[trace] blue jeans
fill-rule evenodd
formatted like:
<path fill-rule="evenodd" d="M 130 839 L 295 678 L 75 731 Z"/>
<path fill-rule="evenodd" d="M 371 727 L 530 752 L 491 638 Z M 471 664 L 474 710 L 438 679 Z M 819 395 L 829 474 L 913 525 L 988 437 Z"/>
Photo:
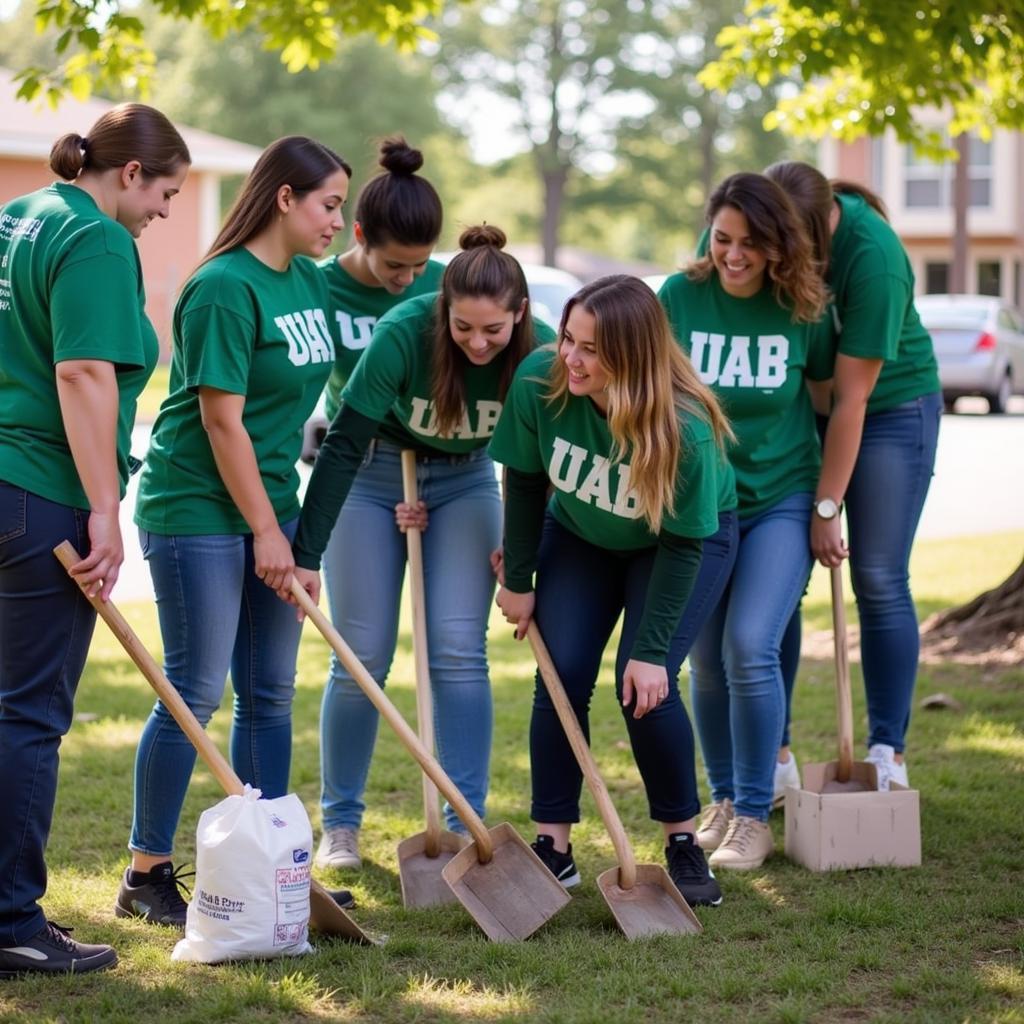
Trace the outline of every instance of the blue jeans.
<path fill-rule="evenodd" d="M 706 617 L 717 604 L 736 558 L 737 530 L 734 512 L 722 513 L 718 532 L 705 540 L 697 579 L 665 657 L 670 691 L 667 698 L 640 719 L 633 718 L 632 706 L 621 708 L 623 675 L 643 612 L 656 551 L 654 547 L 628 552 L 611 551 L 592 545 L 561 525 L 548 513 L 539 552 L 535 619 L 582 729 L 589 742 L 589 708 L 605 648 L 621 612 L 623 622 L 616 659 L 615 688 L 630 739 L 634 757 L 645 786 L 651 819 L 663 822 L 687 821 L 699 811 L 692 728 L 678 689 L 678 671 Z M 578 822 L 582 774 L 545 687 L 537 673 L 530 734 L 533 821 L 543 823 Z"/>
<path fill-rule="evenodd" d="M 733 799 L 736 813 L 766 821 L 772 804 L 774 764 L 783 729 L 785 701 L 780 659 L 781 637 L 809 578 L 812 561 L 808 535 L 813 494 L 799 493 L 786 498 L 764 512 L 739 522 L 739 550 L 733 572 L 722 598 L 706 622 L 691 651 L 691 696 L 713 800 Z"/>
<path fill-rule="evenodd" d="M 254 574 L 253 535 L 164 536 L 140 529 L 140 542 L 152 575 L 163 642 L 165 674 L 204 727 L 220 704 L 230 669 L 234 696 L 230 750 L 233 767 L 243 783 L 259 788 L 267 799 L 287 794 L 291 754 L 291 714 L 297 653 L 301 629 L 294 608 L 281 600 Z M 180 813 L 195 761 L 195 749 L 161 702 L 157 702 L 143 729 L 135 760 L 135 798 L 130 850 L 155 856 L 170 856 Z M 281 525 L 286 535 L 293 538 L 298 519 Z"/>
<path fill-rule="evenodd" d="M 934 393 L 866 417 L 861 446 L 845 499 L 852 581 L 860 620 L 862 667 L 866 693 L 869 727 L 867 744 L 884 743 L 902 753 L 909 724 L 919 656 L 919 627 L 909 583 L 909 561 L 914 538 L 934 470 L 942 405 L 941 393 Z M 799 616 L 795 616 L 786 635 L 786 648 L 798 655 L 800 638 Z M 790 655 L 787 677 L 787 733 L 783 740 L 788 743 L 788 710 L 796 675 L 796 658 Z"/>
<path fill-rule="evenodd" d="M 492 704 L 485 644 L 494 580 L 488 557 L 500 544 L 501 507 L 493 463 L 482 448 L 468 456 L 419 458 L 416 469 L 418 496 L 428 505 L 428 525 L 422 536 L 427 638 L 437 754 L 442 766 L 479 816 L 484 817 L 492 733 Z M 407 542 L 395 523 L 395 505 L 403 500 L 399 448 L 376 441 L 355 479 L 324 553 L 323 568 L 332 622 L 379 685 L 384 686 L 396 646 Z M 344 667 L 333 655 L 320 715 L 323 827 L 360 827 L 365 808 L 363 797 L 376 737 L 378 713 Z M 446 825 L 454 831 L 466 831 L 449 806 L 445 806 Z"/>
<path fill-rule="evenodd" d="M 0 805 L 4 809 L 0 832 L 0 946 L 22 944 L 44 926 L 46 918 L 38 903 L 45 892 L 47 881 L 44 853 L 52 821 L 57 783 L 59 745 L 71 725 L 75 692 L 86 661 L 96 614 L 51 551 L 62 540 L 70 540 L 82 555 L 88 552 L 87 512 L 55 503 L 0 480 L 0 766 Z"/>

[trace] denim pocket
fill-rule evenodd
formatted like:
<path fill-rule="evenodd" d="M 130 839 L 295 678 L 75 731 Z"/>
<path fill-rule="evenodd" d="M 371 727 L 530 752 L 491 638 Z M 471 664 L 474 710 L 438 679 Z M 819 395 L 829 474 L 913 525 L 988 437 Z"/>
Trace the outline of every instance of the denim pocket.
<path fill-rule="evenodd" d="M 27 530 L 27 492 L 23 489 L 0 481 L 0 544 L 5 543 L 24 536 Z"/>

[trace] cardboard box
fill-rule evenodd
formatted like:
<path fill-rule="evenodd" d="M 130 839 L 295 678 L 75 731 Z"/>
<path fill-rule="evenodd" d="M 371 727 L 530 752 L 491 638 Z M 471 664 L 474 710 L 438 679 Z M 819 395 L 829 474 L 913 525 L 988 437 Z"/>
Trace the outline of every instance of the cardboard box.
<path fill-rule="evenodd" d="M 889 792 L 878 792 L 874 765 L 854 761 L 852 776 L 872 788 L 863 792 L 822 792 L 836 777 L 837 762 L 804 765 L 802 789 L 790 787 L 785 794 L 785 853 L 792 860 L 814 871 L 882 866 L 919 866 L 921 862 L 919 791 L 894 784 Z"/>

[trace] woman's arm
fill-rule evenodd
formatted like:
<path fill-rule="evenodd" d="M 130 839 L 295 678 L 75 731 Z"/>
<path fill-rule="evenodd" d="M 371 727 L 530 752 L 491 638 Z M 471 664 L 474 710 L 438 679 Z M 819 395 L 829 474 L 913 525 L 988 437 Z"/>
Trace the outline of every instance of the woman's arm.
<path fill-rule="evenodd" d="M 242 419 L 246 397 L 202 385 L 199 389 L 199 404 L 202 420 L 220 476 L 230 496 L 253 533 L 255 572 L 266 584 L 283 596 L 289 592 L 294 563 L 290 543 L 278 524 L 275 512 L 262 481 L 253 445 Z"/>
<path fill-rule="evenodd" d="M 548 478 L 546 473 L 523 473 L 508 467 L 506 473 L 503 563 L 504 581 L 497 594 L 496 603 L 505 614 L 506 620 L 516 625 L 515 639 L 521 640 L 525 635 L 534 611 L 535 602 L 533 579 L 543 527 L 544 512 L 547 501 Z"/>
<path fill-rule="evenodd" d="M 120 480 L 118 471 L 116 442 L 119 392 L 114 363 L 98 360 L 66 360 L 56 365 L 56 388 L 66 436 L 74 463 L 90 506 L 88 529 L 90 544 L 89 555 L 71 568 L 71 572 L 93 597 L 97 594 L 106 602 L 116 582 L 124 556 L 123 545 L 119 524 Z"/>
<path fill-rule="evenodd" d="M 867 404 L 883 365 L 881 359 L 865 359 L 837 354 L 832 389 L 833 401 L 825 436 L 822 468 L 816 493 L 816 502 L 828 497 L 840 505 L 846 492 L 859 451 Z M 812 513 L 810 540 L 813 555 L 826 567 L 837 567 L 848 554 L 842 535 L 840 515 L 827 520 Z"/>

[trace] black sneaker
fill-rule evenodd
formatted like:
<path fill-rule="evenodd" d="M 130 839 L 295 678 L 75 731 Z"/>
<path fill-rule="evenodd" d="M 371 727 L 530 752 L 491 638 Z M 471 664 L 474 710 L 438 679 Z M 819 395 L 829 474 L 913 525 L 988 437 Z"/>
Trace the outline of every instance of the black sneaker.
<path fill-rule="evenodd" d="M 115 952 L 109 945 L 80 943 L 70 938 L 69 934 L 71 930 L 47 921 L 45 926 L 31 938 L 18 946 L 0 948 L 0 977 L 9 978 L 28 973 L 84 973 L 106 969 L 114 966 L 119 961 Z"/>
<path fill-rule="evenodd" d="M 532 848 L 542 862 L 561 884 L 564 888 L 568 889 L 579 884 L 581 879 L 572 855 L 572 844 L 568 843 L 568 851 L 564 853 L 555 850 L 553 837 L 546 835 L 538 835 L 536 841 L 531 844 Z"/>
<path fill-rule="evenodd" d="M 184 929 L 188 905 L 180 892 L 191 893 L 181 878 L 193 876 L 194 872 L 182 874 L 180 866 L 176 872 L 171 862 L 167 861 L 156 865 L 147 873 L 133 872 L 130 868 L 126 869 L 122 879 L 114 910 L 116 917 L 137 917 L 152 923 L 172 926 Z M 132 885 L 130 879 L 134 876 L 138 884 Z"/>
<path fill-rule="evenodd" d="M 344 889 L 327 890 L 329 895 L 339 907 L 345 910 L 354 908 L 356 904 L 355 899 L 350 890 Z"/>
<path fill-rule="evenodd" d="M 679 832 L 670 835 L 665 851 L 669 874 L 679 891 L 690 906 L 718 906 L 722 901 L 722 894 L 718 883 L 707 862 L 704 852 L 697 844 L 693 833 Z"/>

